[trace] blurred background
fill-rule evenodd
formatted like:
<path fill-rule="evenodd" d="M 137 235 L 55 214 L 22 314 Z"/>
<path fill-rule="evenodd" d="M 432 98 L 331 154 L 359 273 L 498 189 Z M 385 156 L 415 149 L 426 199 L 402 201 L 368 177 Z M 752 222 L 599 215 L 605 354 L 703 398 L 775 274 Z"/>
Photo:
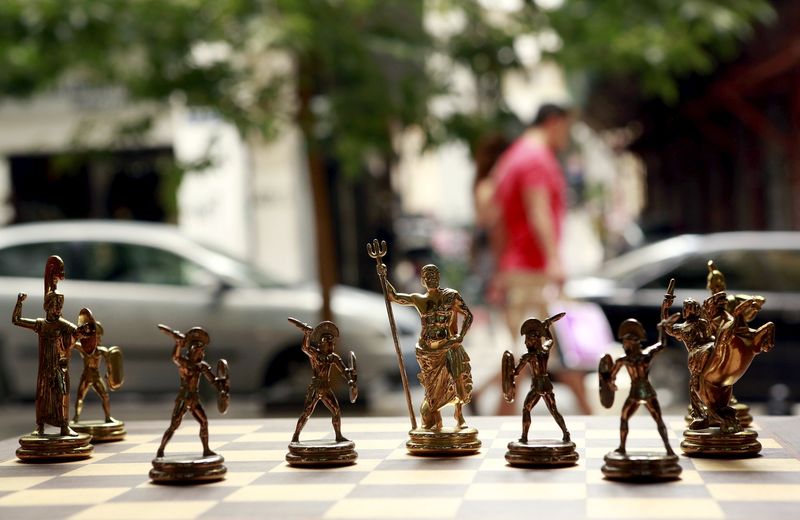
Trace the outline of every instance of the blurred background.
<path fill-rule="evenodd" d="M 405 406 L 380 283 L 364 245 L 374 237 L 388 242 L 389 278 L 399 290 L 419 291 L 419 267 L 433 261 L 441 267 L 443 285 L 460 290 L 476 318 L 464 345 L 472 359 L 476 396 L 470 414 L 496 414 L 500 401 L 498 373 L 503 349 L 522 354 L 522 339 L 507 332 L 498 301 L 491 296 L 492 262 L 477 236 L 474 189 L 506 146 L 522 133 L 543 103 L 563 104 L 574 112 L 569 146 L 559 157 L 569 191 L 560 253 L 567 282 L 554 300 L 585 319 L 578 339 L 568 339 L 571 330 L 557 330 L 562 347 L 555 365 L 582 377 L 593 412 L 604 413 L 597 398 L 594 354 L 619 351 L 614 332 L 625 317 L 641 319 L 653 343 L 667 279 L 677 277 L 677 297 L 706 298 L 706 261 L 713 258 L 732 292 L 763 295 L 768 299 L 754 326 L 774 320 L 778 339 L 775 351 L 757 358 L 734 392 L 761 413 L 790 413 L 800 388 L 800 234 L 800 5 L 789 0 L 608 0 L 137 0 L 4 0 L 0 6 L 0 308 L 10 316 L 18 292 L 29 293 L 22 315 L 41 317 L 43 268 L 48 254 L 60 254 L 66 263 L 65 318 L 75 321 L 80 307 L 90 307 L 105 327 L 103 343 L 123 348 L 127 383 L 112 396 L 112 413 L 120 419 L 168 418 L 178 379 L 170 359 L 172 341 L 155 330 L 158 322 L 183 330 L 201 324 L 211 333 L 210 362 L 225 356 L 231 365 L 234 393 L 231 414 L 242 416 L 298 416 L 311 372 L 299 346 L 303 335 L 285 321 L 290 315 L 312 324 L 332 316 L 341 328 L 340 354 L 352 348 L 359 357 L 361 394 L 358 406 L 343 405 L 343 414 L 403 415 Z M 10 325 L 0 328 L 0 396 L 7 437 L 32 426 L 37 357 L 35 334 Z M 662 406 L 675 415 L 686 412 L 688 374 L 684 346 L 673 341 L 652 369 Z M 416 403 L 422 401 L 413 349 L 420 322 L 415 313 L 395 306 L 399 335 Z M 563 414 L 587 412 L 560 383 L 555 391 Z M 99 414 L 99 400 L 90 394 L 84 415 Z M 74 393 L 82 365 L 75 354 L 72 375 Z"/>

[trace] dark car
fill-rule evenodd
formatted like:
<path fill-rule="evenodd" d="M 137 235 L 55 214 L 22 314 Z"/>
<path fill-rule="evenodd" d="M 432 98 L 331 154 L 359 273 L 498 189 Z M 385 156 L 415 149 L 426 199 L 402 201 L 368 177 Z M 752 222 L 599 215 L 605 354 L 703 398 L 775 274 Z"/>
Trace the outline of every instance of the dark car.
<path fill-rule="evenodd" d="M 800 286 L 800 232 L 732 232 L 703 235 L 684 235 L 651 244 L 609 261 L 593 276 L 571 281 L 565 289 L 571 297 L 599 303 L 614 329 L 626 318 L 636 318 L 644 324 L 651 342 L 657 339 L 656 326 L 660 318 L 660 307 L 670 278 L 676 278 L 676 299 L 671 312 L 678 312 L 682 301 L 689 297 L 701 302 L 710 295 L 706 287 L 709 260 L 713 260 L 717 268 L 723 272 L 729 293 L 765 296 L 767 302 L 751 326 L 757 327 L 768 320 L 776 324 L 776 346 L 771 352 L 757 356 L 748 371 L 734 387 L 736 396 L 747 401 L 766 401 L 770 387 L 778 382 L 788 385 L 795 397 L 800 396 Z M 683 349 L 682 345 L 671 339 L 670 347 Z"/>

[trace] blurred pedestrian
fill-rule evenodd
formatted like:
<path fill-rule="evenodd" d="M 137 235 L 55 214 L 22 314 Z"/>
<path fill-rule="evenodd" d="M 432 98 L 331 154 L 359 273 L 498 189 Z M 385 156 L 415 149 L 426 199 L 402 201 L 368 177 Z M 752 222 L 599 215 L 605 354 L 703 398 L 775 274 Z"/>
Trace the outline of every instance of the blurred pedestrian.
<path fill-rule="evenodd" d="M 521 323 L 530 316 L 541 319 L 548 315 L 546 290 L 550 287 L 556 288 L 559 295 L 565 279 L 564 269 L 559 253 L 559 246 L 566 209 L 566 182 L 557 155 L 568 148 L 572 115 L 568 109 L 562 106 L 548 103 L 541 106 L 531 124 L 498 159 L 492 174 L 494 185 L 494 203 L 501 209 L 500 226 L 504 237 L 497 262 L 498 284 L 504 294 L 506 324 L 513 337 L 516 337 Z M 591 413 L 583 382 L 585 373 L 568 369 L 563 366 L 552 370 L 554 380 L 564 383 L 572 390 L 582 413 Z"/>

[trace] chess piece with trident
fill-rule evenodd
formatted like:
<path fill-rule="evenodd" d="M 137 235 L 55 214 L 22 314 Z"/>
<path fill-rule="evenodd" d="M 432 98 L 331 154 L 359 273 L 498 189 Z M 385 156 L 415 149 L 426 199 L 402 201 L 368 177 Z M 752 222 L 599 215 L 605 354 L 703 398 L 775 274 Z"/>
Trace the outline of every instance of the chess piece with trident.
<path fill-rule="evenodd" d="M 468 404 L 471 398 L 472 382 L 469 358 L 462 345 L 464 337 L 472 322 L 472 314 L 457 291 L 439 286 L 440 278 L 438 268 L 431 264 L 423 267 L 421 276 L 426 292 L 407 294 L 397 292 L 387 279 L 387 267 L 380 260 L 387 252 L 386 243 L 375 240 L 368 247 L 368 254 L 377 261 L 376 267 L 383 290 L 405 387 L 409 411 L 412 418 L 412 428 L 406 447 L 411 454 L 453 456 L 475 454 L 481 446 L 477 430 L 466 426 L 462 411 L 463 405 Z M 421 320 L 421 330 L 415 349 L 416 358 L 420 366 L 419 380 L 423 387 L 425 395 L 421 408 L 422 428 L 417 428 L 410 399 L 404 367 L 391 308 L 391 302 L 416 308 Z M 441 408 L 451 404 L 455 406 L 456 427 L 442 427 Z"/>

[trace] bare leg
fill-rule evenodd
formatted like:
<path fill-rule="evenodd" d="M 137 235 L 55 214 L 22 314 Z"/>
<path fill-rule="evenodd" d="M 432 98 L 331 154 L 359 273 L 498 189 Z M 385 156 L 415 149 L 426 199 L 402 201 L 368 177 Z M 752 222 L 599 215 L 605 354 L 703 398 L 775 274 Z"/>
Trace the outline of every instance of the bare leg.
<path fill-rule="evenodd" d="M 562 431 L 563 436 L 562 439 L 565 443 L 570 441 L 570 434 L 567 428 L 564 420 L 562 415 L 558 411 L 556 406 L 554 394 L 551 391 L 543 395 L 546 404 L 551 414 L 558 425 Z"/>
<path fill-rule="evenodd" d="M 316 390 L 312 387 L 309 387 L 304 406 L 304 409 L 302 414 L 298 420 L 294 434 L 291 442 L 299 442 L 299 435 L 313 412 L 316 405 L 319 400 Z"/>
<path fill-rule="evenodd" d="M 88 391 L 89 385 L 89 380 L 85 372 L 81 377 L 77 391 L 76 399 L 75 412 L 73 419 L 73 422 L 78 422 L 83 409 L 84 401 Z"/>
<path fill-rule="evenodd" d="M 669 443 L 667 429 L 663 420 L 659 404 L 656 398 L 646 400 L 645 405 L 656 422 L 657 423 L 658 431 L 664 443 L 668 455 L 674 455 L 674 452 Z"/>
<path fill-rule="evenodd" d="M 522 434 L 520 438 L 520 442 L 525 443 L 527 442 L 529 429 L 531 425 L 531 410 L 538 402 L 541 396 L 533 391 L 530 391 L 526 397 L 523 407 L 523 417 L 522 421 L 523 423 Z"/>
<path fill-rule="evenodd" d="M 199 401 L 192 409 L 191 412 L 200 425 L 200 437 L 203 447 L 203 455 L 207 456 L 216 454 L 209 448 L 209 442 L 208 419 Z"/>
<path fill-rule="evenodd" d="M 455 405 L 455 410 L 454 417 L 456 422 L 457 428 L 462 429 L 466 427 L 466 422 L 464 418 L 462 409 L 464 404 L 458 401 Z"/>
<path fill-rule="evenodd" d="M 332 414 L 332 422 L 335 434 L 336 442 L 348 441 L 341 433 L 341 413 L 339 404 L 332 390 L 329 390 L 320 396 L 323 403 Z"/>
<path fill-rule="evenodd" d="M 441 413 L 437 410 L 432 410 L 427 399 L 424 399 L 421 408 L 422 421 L 424 429 L 439 430 L 442 428 L 442 420 Z"/>
<path fill-rule="evenodd" d="M 630 417 L 635 413 L 639 406 L 639 402 L 633 398 L 628 398 L 625 403 L 622 410 L 620 428 L 620 445 L 616 451 L 622 454 L 626 454 L 626 442 L 629 430 L 628 422 Z"/>
<path fill-rule="evenodd" d="M 105 422 L 108 423 L 113 420 L 110 413 L 110 404 L 109 393 L 102 379 L 97 378 L 99 379 L 93 383 L 93 387 L 95 391 L 101 399 L 105 418 Z"/>
<path fill-rule="evenodd" d="M 163 435 L 161 443 L 157 452 L 157 457 L 163 457 L 165 447 L 173 435 L 175 431 L 181 424 L 183 416 L 186 411 L 186 403 L 182 399 L 181 401 L 177 401 L 172 416 L 170 425 Z"/>

